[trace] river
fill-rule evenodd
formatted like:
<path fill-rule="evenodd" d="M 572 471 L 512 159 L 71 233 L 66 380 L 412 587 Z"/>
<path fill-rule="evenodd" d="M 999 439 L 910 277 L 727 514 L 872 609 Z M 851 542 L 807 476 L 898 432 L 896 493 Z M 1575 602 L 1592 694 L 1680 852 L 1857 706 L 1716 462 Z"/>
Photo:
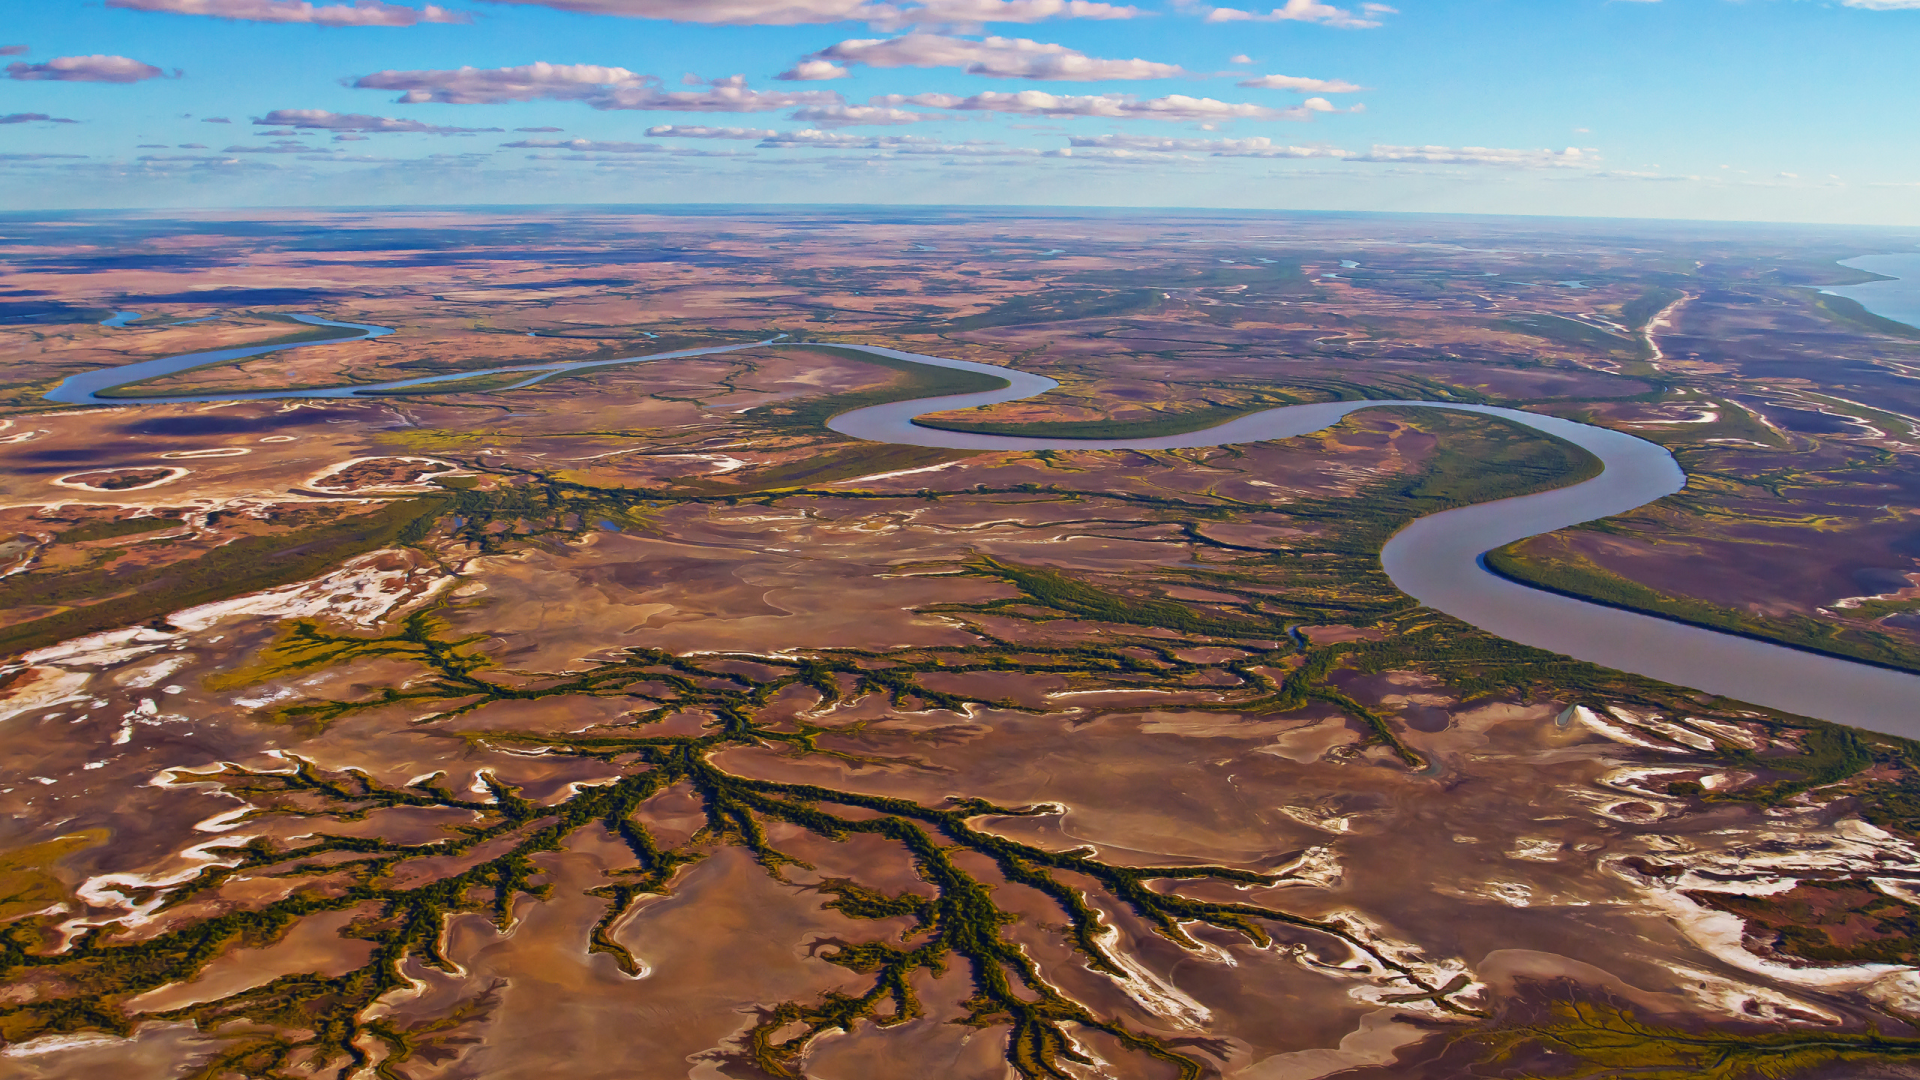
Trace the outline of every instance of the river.
<path fill-rule="evenodd" d="M 919 414 L 1021 400 L 1054 388 L 1055 380 L 1006 368 L 877 347 L 841 346 L 900 360 L 988 374 L 1008 383 L 1000 390 L 891 403 L 842 414 L 829 421 L 831 430 L 862 440 L 938 448 L 1019 451 L 1195 448 L 1285 438 L 1318 431 L 1361 409 L 1389 405 L 1421 406 L 1497 416 L 1567 440 L 1593 452 L 1606 467 L 1599 476 L 1565 488 L 1451 510 L 1417 520 L 1392 538 L 1382 551 L 1382 565 L 1397 587 L 1426 605 L 1505 638 L 1612 668 L 1780 710 L 1902 736 L 1920 736 L 1920 677 L 1584 602 L 1514 583 L 1491 573 L 1480 562 L 1484 552 L 1519 539 L 1624 512 L 1681 490 L 1686 478 L 1666 449 L 1625 433 L 1512 409 L 1416 401 L 1337 402 L 1275 408 L 1195 432 L 1134 440 L 1037 439 L 946 431 L 913 424 Z M 774 343 L 769 341 L 604 361 L 517 366 L 357 387 L 131 399 L 98 399 L 97 392 L 165 374 L 298 345 L 257 347 L 170 358 L 72 376 L 46 395 L 59 402 L 102 404 L 191 402 L 299 397 L 337 398 L 496 373 L 529 372 L 525 386 L 563 372 L 597 366 L 722 353 Z M 1910 312 L 1902 305 L 1920 297 L 1909 283 L 1920 282 L 1920 256 L 1868 256 L 1846 263 L 1883 273 L 1888 260 L 1914 260 L 1904 281 L 1835 288 L 1887 318 L 1920 319 L 1920 305 Z M 360 328 L 365 338 L 388 332 L 378 327 L 300 316 L 309 324 Z"/>

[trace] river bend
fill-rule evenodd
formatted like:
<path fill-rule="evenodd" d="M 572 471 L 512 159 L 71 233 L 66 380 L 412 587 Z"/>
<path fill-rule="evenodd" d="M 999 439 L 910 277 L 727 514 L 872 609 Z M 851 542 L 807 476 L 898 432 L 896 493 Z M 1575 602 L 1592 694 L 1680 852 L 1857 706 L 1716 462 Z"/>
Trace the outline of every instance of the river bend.
<path fill-rule="evenodd" d="M 915 425 L 912 418 L 927 413 L 1015 401 L 1046 392 L 1058 384 L 1042 376 L 989 365 L 875 347 L 843 346 L 880 356 L 1005 379 L 1005 389 L 883 404 L 838 415 L 827 424 L 835 432 L 869 441 L 954 449 L 1015 451 L 1197 448 L 1287 438 L 1324 429 L 1357 410 L 1388 405 L 1440 408 L 1500 417 L 1582 446 L 1605 464 L 1602 474 L 1569 487 L 1445 511 L 1415 521 L 1387 542 L 1380 558 L 1393 583 L 1421 603 L 1507 639 L 1620 670 L 1784 711 L 1908 737 L 1920 737 L 1920 677 L 1572 599 L 1503 579 L 1484 568 L 1481 555 L 1508 542 L 1632 510 L 1682 489 L 1686 476 L 1665 448 L 1621 432 L 1507 408 L 1422 401 L 1352 401 L 1278 407 L 1190 433 L 1131 440 L 1043 439 L 954 432 Z M 298 398 L 343 398 L 496 374 L 526 372 L 529 378 L 500 389 L 517 389 L 566 372 L 601 366 L 716 354 L 774 344 L 776 340 L 602 361 L 525 365 L 351 387 L 134 398 L 99 398 L 103 391 L 172 373 L 283 349 L 361 340 L 391 332 L 381 327 L 296 315 L 304 323 L 360 329 L 360 338 L 223 350 L 151 361 L 70 376 L 45 396 L 70 404 L 119 405 Z"/>

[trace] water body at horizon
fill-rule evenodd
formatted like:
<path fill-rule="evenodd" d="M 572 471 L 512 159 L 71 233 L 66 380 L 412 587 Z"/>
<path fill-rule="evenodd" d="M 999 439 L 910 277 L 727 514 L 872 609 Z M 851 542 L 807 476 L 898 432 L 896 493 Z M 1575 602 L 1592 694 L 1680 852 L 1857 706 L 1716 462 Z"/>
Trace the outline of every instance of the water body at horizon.
<path fill-rule="evenodd" d="M 1870 282 L 1857 285 L 1827 287 L 1820 291 L 1854 300 L 1873 314 L 1920 328 L 1920 252 L 1869 255 L 1840 261 L 1839 265 L 1886 276 L 1895 280 Z"/>

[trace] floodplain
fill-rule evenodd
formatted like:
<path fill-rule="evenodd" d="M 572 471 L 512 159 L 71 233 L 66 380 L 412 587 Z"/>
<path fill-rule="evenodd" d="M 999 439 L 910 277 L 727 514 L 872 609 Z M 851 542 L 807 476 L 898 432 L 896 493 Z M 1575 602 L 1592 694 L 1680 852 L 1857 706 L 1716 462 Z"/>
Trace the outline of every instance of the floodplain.
<path fill-rule="evenodd" d="M 11 368 L 0 467 L 7 530 L 0 731 L 0 1055 L 23 1077 L 542 1076 L 560 1039 L 583 1077 L 829 1077 L 919 1072 L 992 1077 L 1907 1076 L 1920 1059 L 1920 746 L 1617 673 L 1500 640 L 1400 595 L 1377 563 L 1385 539 L 1426 513 L 1571 483 L 1591 467 L 1578 450 L 1507 423 L 1417 409 L 1367 410 L 1313 436 L 1189 451 L 962 452 L 857 443 L 823 427 L 838 411 L 958 390 L 936 371 L 879 364 L 834 344 L 887 345 L 1037 372 L 1063 384 L 1044 398 L 928 420 L 969 430 L 1105 437 L 1190 429 L 1273 404 L 1365 397 L 1487 402 L 1579 416 L 1663 441 L 1689 471 L 1688 490 L 1634 514 L 1516 546 L 1501 569 L 1632 606 L 1713 605 L 1755 632 L 1900 666 L 1920 648 L 1893 576 L 1915 575 L 1911 409 L 1887 391 L 1913 345 L 1801 286 L 1852 281 L 1856 239 L 1742 232 L 1604 236 L 1557 226 L 1359 219 L 946 214 L 914 216 L 326 215 L 271 233 L 225 219 L 103 219 L 84 246 L 10 230 L 48 270 L 11 279 L 55 298 L 0 329 Z M 378 341 L 309 345 L 132 388 L 154 395 L 337 385 L 775 338 L 780 345 L 567 373 L 514 391 L 467 385 L 367 399 L 60 407 L 35 400 L 62 373 L 233 344 L 293 312 L 397 327 Z M 184 282 L 214 260 L 249 263 L 227 295 L 190 295 Z M 1877 413 L 1813 432 L 1782 409 L 1836 416 L 1864 397 Z M 1843 346 L 1862 377 L 1805 359 Z M 102 251 L 143 251 L 116 272 Z"/>

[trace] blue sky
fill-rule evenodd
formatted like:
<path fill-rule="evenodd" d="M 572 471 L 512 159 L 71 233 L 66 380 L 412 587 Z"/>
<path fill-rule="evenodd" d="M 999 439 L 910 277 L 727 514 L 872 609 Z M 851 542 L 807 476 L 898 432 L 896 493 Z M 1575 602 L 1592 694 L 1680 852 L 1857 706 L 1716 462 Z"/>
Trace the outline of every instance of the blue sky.
<path fill-rule="evenodd" d="M 537 0 L 38 0 L 14 3 L 0 32 L 0 206 L 9 209 L 517 203 L 835 202 L 1244 207 L 1920 224 L 1920 121 L 1914 57 L 1920 54 L 1920 0 L 1268 0 L 1243 8 L 1186 0 Z"/>

